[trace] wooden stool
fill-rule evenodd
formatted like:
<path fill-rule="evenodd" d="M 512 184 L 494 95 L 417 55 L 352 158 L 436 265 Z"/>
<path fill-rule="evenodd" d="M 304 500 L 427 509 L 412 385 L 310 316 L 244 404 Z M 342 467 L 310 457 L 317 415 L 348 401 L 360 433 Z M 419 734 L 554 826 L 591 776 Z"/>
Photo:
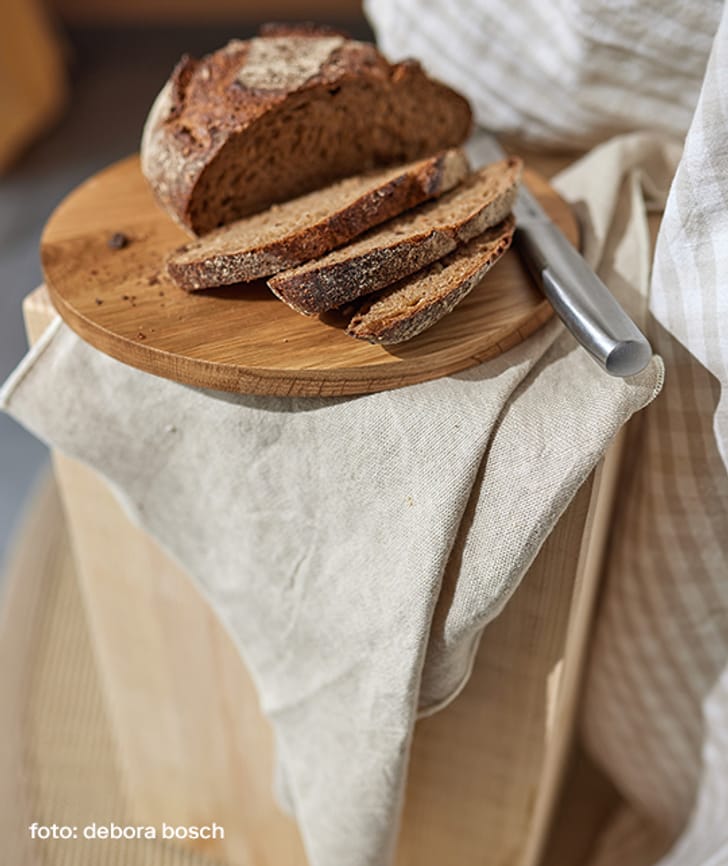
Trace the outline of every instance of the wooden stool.
<path fill-rule="evenodd" d="M 295 823 L 279 811 L 271 793 L 272 739 L 247 672 L 228 636 L 185 572 L 125 516 L 105 482 L 82 464 L 55 453 L 54 461 L 109 715 L 116 737 L 129 797 L 140 824 L 223 825 L 226 838 L 192 843 L 229 866 L 304 866 L 306 860 Z M 470 682 L 460 696 L 444 711 L 417 723 L 396 866 L 501 864 L 535 866 L 540 862 L 572 739 L 574 716 L 622 449 L 617 443 L 579 492 L 545 544 L 505 611 L 485 630 Z M 27 297 L 24 308 L 29 339 L 36 340 L 54 315 L 47 293 L 42 287 Z"/>

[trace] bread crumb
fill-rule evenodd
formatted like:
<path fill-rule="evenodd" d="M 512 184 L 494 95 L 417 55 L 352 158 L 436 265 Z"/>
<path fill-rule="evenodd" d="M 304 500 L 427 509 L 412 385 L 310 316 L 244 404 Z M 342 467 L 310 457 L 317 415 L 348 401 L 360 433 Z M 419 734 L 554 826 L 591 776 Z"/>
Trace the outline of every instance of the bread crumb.
<path fill-rule="evenodd" d="M 111 235 L 107 241 L 107 246 L 113 250 L 117 250 L 125 248 L 131 242 L 128 236 L 122 232 L 116 232 Z"/>

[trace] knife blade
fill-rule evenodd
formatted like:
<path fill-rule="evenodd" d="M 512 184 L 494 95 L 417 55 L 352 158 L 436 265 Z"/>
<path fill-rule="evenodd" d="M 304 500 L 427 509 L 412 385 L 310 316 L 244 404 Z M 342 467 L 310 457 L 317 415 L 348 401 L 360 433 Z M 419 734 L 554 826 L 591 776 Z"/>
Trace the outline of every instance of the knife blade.
<path fill-rule="evenodd" d="M 603 282 L 552 221 L 529 190 L 522 184 L 513 210 L 517 225 L 514 242 L 525 263 L 559 317 L 581 345 L 606 372 L 617 377 L 627 377 L 644 370 L 653 355 L 648 340 L 620 305 Z M 495 138 L 488 132 L 479 132 L 472 137 L 466 148 L 475 166 L 506 157 L 505 153 Z"/>

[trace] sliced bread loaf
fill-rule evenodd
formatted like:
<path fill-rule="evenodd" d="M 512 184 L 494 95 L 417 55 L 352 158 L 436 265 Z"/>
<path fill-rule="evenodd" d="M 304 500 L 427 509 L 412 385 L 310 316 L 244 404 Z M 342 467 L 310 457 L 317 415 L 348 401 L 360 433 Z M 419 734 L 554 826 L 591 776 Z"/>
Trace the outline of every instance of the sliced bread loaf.
<path fill-rule="evenodd" d="M 236 40 L 203 59 L 183 58 L 158 96 L 147 119 L 141 145 L 141 167 L 161 204 L 175 220 L 198 235 L 230 222 L 370 168 L 406 162 L 464 142 L 471 128 L 471 110 L 466 100 L 450 88 L 429 78 L 416 61 L 391 64 L 371 44 L 355 41 L 333 31 L 289 26 L 268 29 L 258 37 L 247 41 Z"/>
<path fill-rule="evenodd" d="M 280 273 L 268 280 L 268 285 L 278 297 L 303 314 L 312 315 L 341 306 L 361 296 L 389 285 L 441 258 L 505 218 L 510 211 L 516 198 L 522 170 L 522 161 L 514 156 L 477 170 L 459 186 L 436 201 L 424 205 L 374 229 L 346 246 L 332 252 L 319 259 Z"/>
<path fill-rule="evenodd" d="M 514 219 L 509 216 L 500 224 L 486 231 L 445 257 L 399 282 L 366 299 L 351 320 L 346 332 L 351 336 L 374 343 L 392 344 L 408 340 L 428 328 L 449 312 L 482 280 L 484 276 L 510 246 L 515 228 Z"/>
<path fill-rule="evenodd" d="M 462 150 L 453 149 L 428 158 L 393 168 L 379 169 L 337 182 L 325 188 L 270 208 L 262 213 L 234 222 L 180 248 L 168 259 L 167 268 L 174 281 L 183 288 L 192 290 L 249 281 L 269 275 L 319 257 L 377 225 L 427 200 L 450 190 L 466 176 L 469 170 L 467 159 Z"/>

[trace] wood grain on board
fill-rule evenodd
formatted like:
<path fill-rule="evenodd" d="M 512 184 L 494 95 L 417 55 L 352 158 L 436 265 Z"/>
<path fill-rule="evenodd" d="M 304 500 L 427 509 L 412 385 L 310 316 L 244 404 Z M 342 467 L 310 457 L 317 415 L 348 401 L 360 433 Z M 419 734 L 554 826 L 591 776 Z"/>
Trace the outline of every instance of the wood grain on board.
<path fill-rule="evenodd" d="M 52 300 L 63 318 L 78 334 L 101 351 L 137 368 L 191 385 L 242 393 L 313 396 L 353 395 L 386 390 L 451 374 L 493 357 L 521 342 L 552 316 L 552 309 L 532 282 L 514 249 L 508 252 L 471 294 L 451 313 L 429 330 L 402 345 L 383 348 L 347 337 L 334 313 L 312 318 L 301 316 L 273 297 L 262 281 L 191 294 L 176 287 L 165 273 L 165 257 L 188 237 L 158 206 L 139 168 L 138 157 L 130 157 L 99 173 L 72 192 L 55 211 L 45 229 L 41 246 L 42 263 Z M 541 175 L 527 170 L 525 180 L 570 239 L 576 244 L 579 229 L 569 208 Z M 110 248 L 109 239 L 118 232 L 127 236 L 130 242 L 121 249 Z"/>

